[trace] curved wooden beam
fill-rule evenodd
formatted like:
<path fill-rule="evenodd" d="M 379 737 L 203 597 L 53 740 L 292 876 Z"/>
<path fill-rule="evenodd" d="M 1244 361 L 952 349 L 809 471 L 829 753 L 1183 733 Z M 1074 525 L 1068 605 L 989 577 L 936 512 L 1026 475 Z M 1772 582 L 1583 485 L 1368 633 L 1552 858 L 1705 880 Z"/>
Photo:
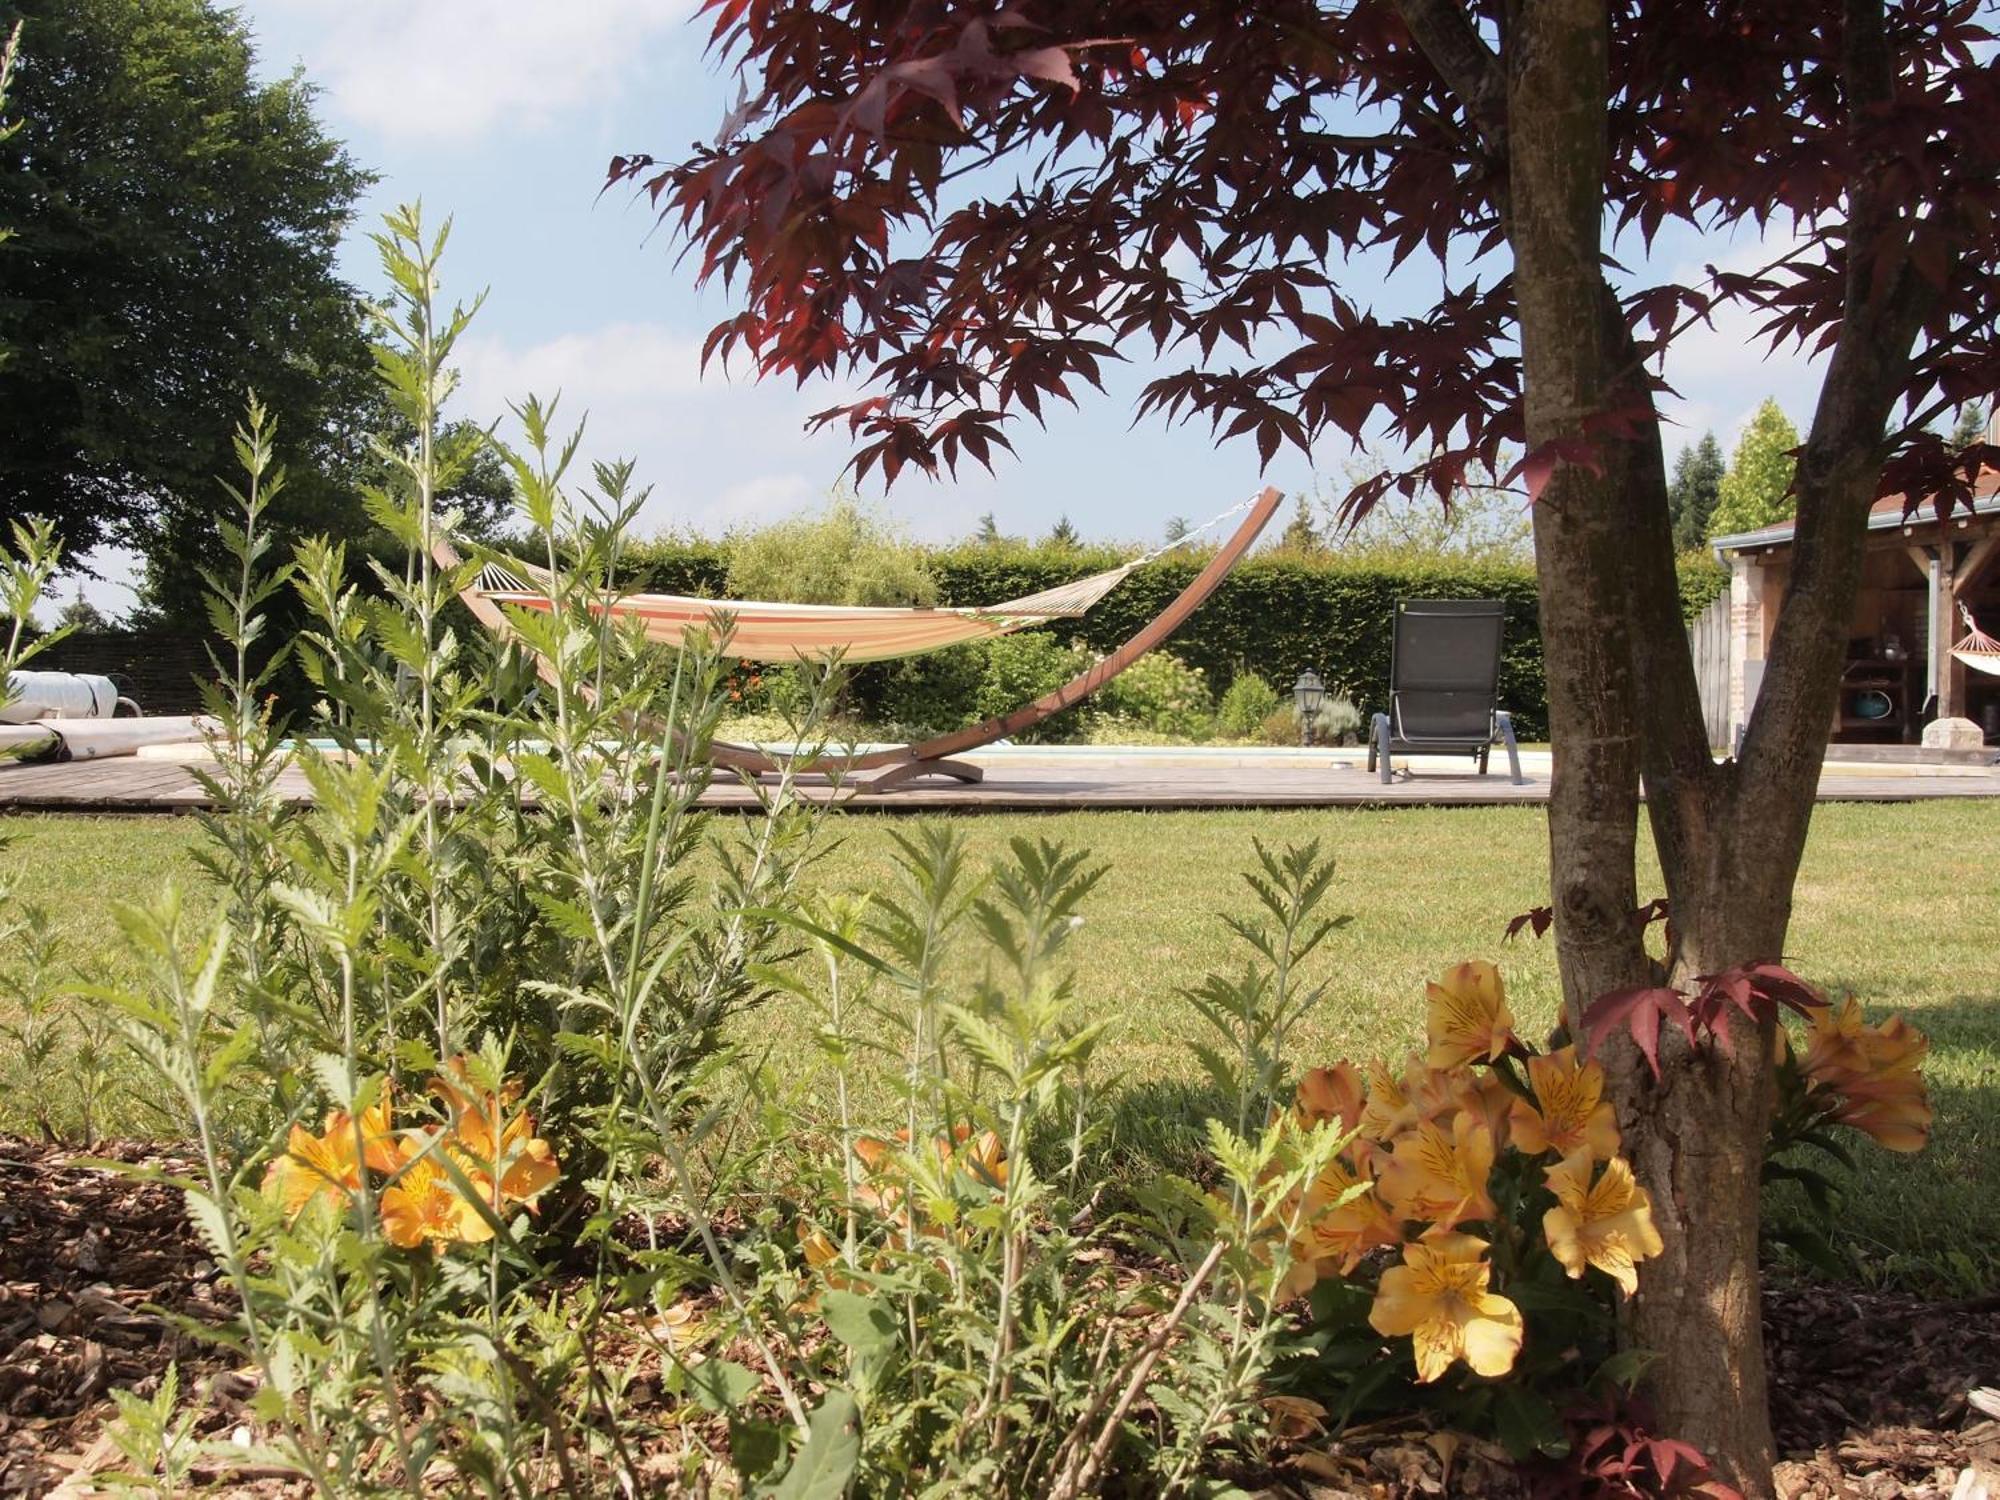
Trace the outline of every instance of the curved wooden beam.
<path fill-rule="evenodd" d="M 1006 714 L 920 742 L 881 749 L 850 757 L 821 757 L 803 761 L 797 756 L 774 755 L 751 746 L 716 740 L 710 747 L 714 764 L 755 774 L 795 773 L 837 775 L 892 767 L 895 783 L 920 773 L 922 763 L 938 761 L 1019 733 L 1084 700 L 1170 636 L 1211 595 L 1259 537 L 1282 501 L 1282 492 L 1266 486 L 1254 500 L 1244 520 L 1180 594 L 1117 649 L 1059 687 Z M 460 595 L 477 620 L 503 635 L 510 633 L 503 611 L 475 588 Z M 458 554 L 440 539 L 432 550 L 445 567 L 459 566 Z M 538 670 L 545 679 L 551 679 L 551 667 L 537 657 Z"/>

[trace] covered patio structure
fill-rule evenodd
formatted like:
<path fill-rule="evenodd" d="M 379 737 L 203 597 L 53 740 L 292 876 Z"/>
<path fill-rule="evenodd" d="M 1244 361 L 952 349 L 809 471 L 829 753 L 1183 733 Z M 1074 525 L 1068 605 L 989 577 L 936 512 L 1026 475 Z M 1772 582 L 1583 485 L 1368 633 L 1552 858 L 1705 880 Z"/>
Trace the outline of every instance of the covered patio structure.
<path fill-rule="evenodd" d="M 1952 645 L 1966 635 L 1961 610 L 1967 610 L 1990 634 L 2000 627 L 2000 473 L 1989 469 L 1980 476 L 1971 513 L 1960 507 L 1941 523 L 1928 499 L 1908 514 L 1905 496 L 1889 496 L 1875 503 L 1869 516 L 1861 587 L 1849 630 L 1848 659 L 1828 737 L 1831 745 L 1913 746 L 1926 743 L 1925 727 L 1944 720 L 1970 721 L 1986 746 L 2000 745 L 2000 677 L 1972 671 L 1952 656 Z M 1728 723 L 1733 744 L 1754 705 L 1792 562 L 1793 526 L 1789 522 L 1715 539 L 1713 548 L 1731 572 L 1728 599 Z M 1966 748 L 1967 732 L 1960 727 L 1954 748 Z M 1928 742 L 1954 739 L 1939 729 Z"/>

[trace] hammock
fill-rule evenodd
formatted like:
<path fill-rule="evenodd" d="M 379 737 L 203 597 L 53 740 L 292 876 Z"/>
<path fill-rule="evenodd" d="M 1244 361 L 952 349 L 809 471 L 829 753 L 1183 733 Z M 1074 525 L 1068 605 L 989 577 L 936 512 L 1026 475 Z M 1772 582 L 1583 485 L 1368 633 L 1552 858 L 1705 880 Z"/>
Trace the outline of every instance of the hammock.
<path fill-rule="evenodd" d="M 718 614 L 734 617 L 731 651 L 765 660 L 815 659 L 856 643 L 876 654 L 847 654 L 854 661 L 935 649 L 918 641 L 941 638 L 940 645 L 999 634 L 1044 621 L 1082 613 L 1136 568 L 1168 549 L 1164 547 L 1109 572 L 984 609 L 874 609 L 764 604 L 631 594 L 611 601 L 604 607 L 645 620 L 647 635 L 680 646 L 686 629 L 710 629 Z M 755 775 L 781 769 L 844 776 L 860 771 L 880 772 L 859 790 L 876 793 L 932 773 L 976 783 L 983 774 L 978 766 L 952 757 L 1031 727 L 1079 702 L 1165 640 L 1222 582 L 1263 531 L 1283 497 L 1269 487 L 1207 525 L 1247 511 L 1239 525 L 1182 591 L 1123 644 L 1064 684 L 1003 715 L 920 742 L 812 761 L 718 741 L 709 747 L 713 763 Z M 526 578 L 505 569 L 492 576 L 485 569 L 460 596 L 477 620 L 503 637 L 511 633 L 501 603 L 548 611 L 548 595 L 532 586 L 537 571 L 523 568 Z M 745 647 L 745 621 L 773 626 L 757 650 L 786 653 L 760 656 Z M 455 550 L 440 539 L 432 550 L 447 569 L 459 565 Z M 545 677 L 554 670 L 543 660 L 537 664 Z"/>
<path fill-rule="evenodd" d="M 1153 558 L 1149 555 L 1108 571 L 1021 598 L 983 607 L 864 607 L 705 599 L 675 595 L 636 593 L 619 596 L 598 607 L 618 617 L 640 621 L 649 640 L 679 647 L 692 631 L 719 638 L 728 619 L 730 654 L 758 662 L 825 661 L 837 655 L 846 662 L 874 661 L 920 654 L 1085 614 L 1132 571 Z M 495 604 L 547 611 L 552 608 L 546 572 L 531 567 L 490 564 L 483 568 L 475 587 Z"/>
<path fill-rule="evenodd" d="M 1958 607 L 1969 633 L 1951 648 L 1952 657 L 1969 668 L 1991 675 L 2000 676 L 2000 641 L 1987 635 L 1979 629 L 1968 607 L 1961 602 Z"/>
<path fill-rule="evenodd" d="M 694 632 L 720 638 L 727 619 L 730 655 L 765 663 L 822 662 L 835 657 L 852 664 L 917 655 L 1085 614 L 1134 571 L 1252 506 L 1254 498 L 1230 509 L 1173 542 L 1112 569 L 1022 597 L 987 606 L 957 607 L 874 607 L 710 599 L 651 593 L 622 594 L 594 608 L 641 623 L 648 639 L 678 648 Z M 553 608 L 547 571 L 518 563 L 488 563 L 473 587 L 494 604 L 546 611 Z"/>

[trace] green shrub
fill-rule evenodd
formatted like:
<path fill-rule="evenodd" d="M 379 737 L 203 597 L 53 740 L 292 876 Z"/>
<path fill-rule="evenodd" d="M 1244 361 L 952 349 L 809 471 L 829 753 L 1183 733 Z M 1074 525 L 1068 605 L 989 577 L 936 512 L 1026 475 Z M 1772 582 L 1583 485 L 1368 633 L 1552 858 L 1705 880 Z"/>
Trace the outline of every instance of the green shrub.
<path fill-rule="evenodd" d="M 1282 703 L 1272 712 L 1259 725 L 1258 738 L 1265 744 L 1277 746 L 1291 746 L 1299 744 L 1301 739 L 1298 716 L 1295 707 L 1289 703 Z"/>
<path fill-rule="evenodd" d="M 1265 724 L 1279 709 L 1282 701 L 1276 689 L 1265 679 L 1254 672 L 1241 672 L 1230 684 L 1223 696 L 1217 714 L 1217 727 L 1221 733 L 1233 738 L 1252 739 L 1259 737 Z"/>
<path fill-rule="evenodd" d="M 851 686 L 855 700 L 868 718 L 894 726 L 914 737 L 945 732 L 975 722 L 979 716 L 980 692 L 988 670 L 989 654 L 986 642 L 951 647 L 922 656 L 868 665 L 855 673 Z"/>
<path fill-rule="evenodd" d="M 1007 714 L 1061 685 L 1090 666 L 1090 653 L 1076 646 L 1063 644 L 1053 635 L 1040 629 L 995 638 L 984 645 L 986 661 L 974 702 L 974 716 L 980 720 Z M 1029 742 L 1064 743 L 1080 738 L 1084 721 L 1080 709 L 1069 709 L 1021 733 L 1019 738 Z"/>
<path fill-rule="evenodd" d="M 1691 623 L 1717 598 L 1727 590 L 1730 576 L 1729 569 L 1716 559 L 1712 552 L 1704 548 L 1681 553 L 1676 563 L 1683 617 Z"/>
<path fill-rule="evenodd" d="M 922 551 L 882 518 L 863 509 L 851 496 L 836 495 L 822 513 L 795 517 L 767 526 L 734 534 L 726 542 L 728 594 L 733 598 L 871 606 L 914 606 L 935 604 L 939 590 Z"/>
<path fill-rule="evenodd" d="M 1094 699 L 1099 711 L 1152 733 L 1179 739 L 1204 740 L 1214 733 L 1213 701 L 1204 674 L 1163 651 L 1148 652 L 1099 690 Z"/>
<path fill-rule="evenodd" d="M 1323 701 L 1315 717 L 1314 726 L 1316 739 L 1321 743 L 1338 745 L 1358 741 L 1363 738 L 1364 716 L 1353 702 L 1344 696 L 1330 693 Z"/>

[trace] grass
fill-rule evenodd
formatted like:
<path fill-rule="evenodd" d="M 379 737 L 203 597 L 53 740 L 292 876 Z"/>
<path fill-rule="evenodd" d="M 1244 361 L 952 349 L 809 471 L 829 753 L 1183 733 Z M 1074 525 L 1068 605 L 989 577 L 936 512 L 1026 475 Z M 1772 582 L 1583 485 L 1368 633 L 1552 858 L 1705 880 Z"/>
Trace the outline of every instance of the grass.
<path fill-rule="evenodd" d="M 1406 1050 L 1421 1034 L 1423 981 L 1460 957 L 1487 956 L 1500 961 L 1521 1026 L 1534 1035 L 1553 1022 L 1558 997 L 1550 943 L 1500 940 L 1507 919 L 1546 898 L 1546 819 L 1539 808 L 1274 812 L 1099 813 L 971 818 L 961 824 L 975 858 L 1000 855 L 1011 837 L 1049 838 L 1088 848 L 1107 868 L 1072 947 L 1079 1014 L 1114 1018 L 1117 1033 L 1104 1052 L 1119 1080 L 1122 1140 L 1113 1146 L 1129 1168 L 1155 1169 L 1185 1152 L 1200 1073 L 1186 1042 L 1199 1033 L 1176 989 L 1241 958 L 1216 914 L 1248 909 L 1241 878 L 1254 838 L 1276 843 L 1316 838 L 1340 860 L 1333 909 L 1352 918 L 1319 959 L 1330 997 L 1299 1034 L 1299 1066 Z M 1797 888 L 1790 959 L 1803 974 L 1835 990 L 1852 989 L 1874 1010 L 1901 1009 L 1933 1040 L 1928 1072 L 1938 1115 L 1932 1146 L 1918 1158 L 1893 1157 L 1864 1142 L 1842 1221 L 1871 1278 L 1970 1293 L 2000 1285 L 2000 943 L 1989 922 L 2000 909 L 2000 803 L 1943 801 L 1903 805 L 1834 805 L 1819 811 Z M 146 897 L 172 879 L 204 901 L 191 852 L 202 835 L 192 819 L 13 818 L 22 896 L 57 911 L 73 953 L 88 955 L 93 978 L 125 970 L 109 902 Z M 891 819 L 856 815 L 837 825 L 841 844 L 817 869 L 828 887 L 881 890 L 893 886 Z M 754 1040 L 798 1099 L 821 1098 L 809 1015 L 776 1005 L 754 1017 Z M 26 1120 L 14 1089 L 0 1095 L 0 1127 L 21 1130 Z M 127 1131 L 154 1127 L 134 1091 L 117 1123 Z M 1659 889 L 1649 870 L 1641 893 Z"/>

